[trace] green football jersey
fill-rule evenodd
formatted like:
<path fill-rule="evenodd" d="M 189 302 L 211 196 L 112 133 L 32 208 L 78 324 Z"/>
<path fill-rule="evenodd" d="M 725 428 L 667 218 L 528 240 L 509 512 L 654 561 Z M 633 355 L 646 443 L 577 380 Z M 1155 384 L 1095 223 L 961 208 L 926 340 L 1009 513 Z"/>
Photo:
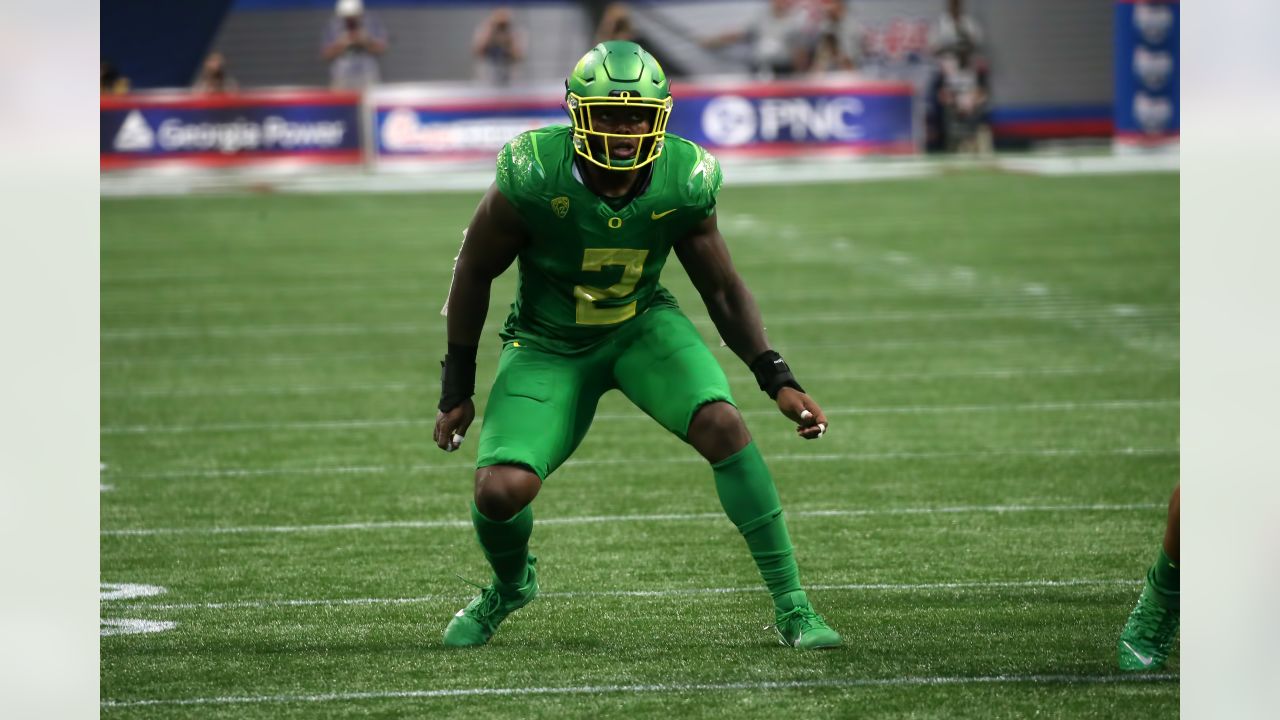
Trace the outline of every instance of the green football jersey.
<path fill-rule="evenodd" d="M 699 146 L 668 132 L 662 153 L 654 162 L 649 187 L 617 211 L 585 186 L 574 168 L 571 126 L 554 126 L 523 133 L 507 144 L 498 155 L 496 181 L 499 191 L 516 207 L 530 235 L 530 243 L 518 256 L 518 289 L 501 336 L 505 343 L 512 340 L 552 352 L 571 353 L 586 351 L 655 304 L 677 304 L 658 279 L 673 245 L 713 212 L 723 176 L 716 158 Z"/>

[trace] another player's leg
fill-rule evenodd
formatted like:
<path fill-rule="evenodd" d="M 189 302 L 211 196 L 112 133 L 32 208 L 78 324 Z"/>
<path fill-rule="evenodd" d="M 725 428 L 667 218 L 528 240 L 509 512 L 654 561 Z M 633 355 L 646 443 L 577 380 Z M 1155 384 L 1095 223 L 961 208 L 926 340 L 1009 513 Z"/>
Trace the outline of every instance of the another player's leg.
<path fill-rule="evenodd" d="M 1166 531 L 1161 551 L 1146 577 L 1146 582 L 1138 601 L 1121 633 L 1117 648 L 1120 667 L 1125 670 L 1147 670 L 1159 668 L 1165 663 L 1177 637 L 1180 609 L 1179 550 L 1180 486 L 1175 489 L 1170 501 Z"/>
<path fill-rule="evenodd" d="M 492 582 L 451 620 L 444 633 L 445 645 L 459 647 L 487 644 L 502 621 L 515 610 L 529 603 L 538 591 L 536 557 L 528 551 L 533 525 L 532 503 L 547 476 L 569 457 L 585 435 L 605 385 L 591 358 L 566 358 L 511 344 L 504 350 L 486 406 L 479 444 L 474 498 L 470 512 L 476 536 L 493 571 Z"/>
<path fill-rule="evenodd" d="M 711 463 L 718 497 L 727 515 L 743 536 L 775 604 L 775 627 L 783 644 L 799 648 L 816 649 L 838 647 L 842 639 L 812 607 L 800 584 L 799 571 L 790 537 L 774 482 L 761 454 L 751 438 L 738 410 L 727 402 L 718 401 L 702 405 L 696 412 L 689 426 L 688 441 Z"/>
<path fill-rule="evenodd" d="M 712 465 L 717 493 L 728 517 L 740 530 L 774 600 L 779 634 L 785 644 L 805 648 L 835 647 L 841 639 L 812 609 L 800 585 L 797 565 L 773 479 L 734 404 L 724 372 L 688 319 L 676 309 L 656 309 L 637 319 L 636 336 L 614 365 L 614 380 L 629 399 L 669 430 L 694 446 Z"/>

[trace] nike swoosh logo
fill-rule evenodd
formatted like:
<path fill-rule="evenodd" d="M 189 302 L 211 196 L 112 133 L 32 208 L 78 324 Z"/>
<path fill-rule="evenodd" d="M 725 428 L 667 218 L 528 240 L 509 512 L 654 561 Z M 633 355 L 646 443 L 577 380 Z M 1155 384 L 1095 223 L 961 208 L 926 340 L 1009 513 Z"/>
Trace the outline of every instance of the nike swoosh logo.
<path fill-rule="evenodd" d="M 671 209 L 661 213 L 651 212 L 651 219 L 656 220 L 666 216 L 676 211 L 676 209 Z"/>
<path fill-rule="evenodd" d="M 1144 655 L 1138 651 L 1127 641 L 1122 641 L 1122 644 L 1145 666 L 1150 666 L 1154 659 L 1153 657 Z"/>

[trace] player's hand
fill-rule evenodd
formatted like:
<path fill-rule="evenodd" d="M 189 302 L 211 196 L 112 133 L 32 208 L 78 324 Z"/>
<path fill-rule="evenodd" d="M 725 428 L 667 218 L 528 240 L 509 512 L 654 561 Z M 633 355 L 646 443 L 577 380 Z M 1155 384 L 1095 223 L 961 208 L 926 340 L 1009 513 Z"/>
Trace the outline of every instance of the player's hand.
<path fill-rule="evenodd" d="M 446 413 L 438 411 L 433 433 L 434 442 L 440 449 L 450 452 L 457 450 L 462 443 L 469 428 L 475 417 L 475 409 L 473 401 L 469 398 Z"/>
<path fill-rule="evenodd" d="M 827 431 L 828 425 L 827 418 L 817 403 L 806 394 L 790 387 L 785 387 L 779 390 L 776 400 L 779 409 L 786 417 L 798 423 L 796 431 L 799 436 L 808 440 L 820 438 Z"/>

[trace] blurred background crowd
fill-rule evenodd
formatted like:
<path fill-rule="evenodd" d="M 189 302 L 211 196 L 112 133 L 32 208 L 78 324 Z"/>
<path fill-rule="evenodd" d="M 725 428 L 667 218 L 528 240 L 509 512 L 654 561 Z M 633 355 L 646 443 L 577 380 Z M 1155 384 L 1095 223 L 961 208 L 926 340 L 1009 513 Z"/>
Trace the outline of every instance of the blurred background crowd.
<path fill-rule="evenodd" d="M 532 4 L 437 3 L 283 0 L 222 0 L 223 13 L 186 85 L 196 93 L 231 93 L 257 87 L 329 85 L 333 89 L 361 89 L 384 82 L 463 80 L 499 88 L 562 77 L 589 44 L 614 39 L 635 40 L 655 54 L 672 77 L 739 75 L 767 81 L 845 72 L 873 79 L 908 79 L 918 84 L 927 102 L 931 135 L 953 148 L 989 144 L 984 122 L 989 96 L 989 62 L 984 52 L 982 27 L 961 0 L 913 3 L 916 14 L 871 24 L 861 21 L 858 3 L 845 0 L 754 0 L 747 2 L 659 3 L 575 2 L 536 6 Z M 101 93 L 114 94 L 179 84 L 178 68 L 158 79 L 153 58 L 132 51 L 113 58 L 112 26 L 105 21 L 114 4 L 104 3 L 104 55 L 101 65 Z M 458 36 L 469 35 L 469 48 L 459 53 Z M 130 73 L 130 64 L 146 70 L 144 78 Z"/>
<path fill-rule="evenodd" d="M 1007 148 L 1031 142 L 1097 142 L 1110 140 L 1116 107 L 1150 119 L 1150 126 L 1169 126 L 1177 102 L 1147 95 L 1119 102 L 1117 71 L 1129 62 L 1118 48 L 1117 0 L 639 0 L 627 3 L 598 0 L 507 0 L 503 2 L 444 0 L 185 0 L 181 3 L 139 3 L 126 0 L 102 0 L 101 89 L 104 96 L 182 90 L 202 94 L 227 94 L 273 88 L 327 88 L 346 90 L 428 84 L 513 97 L 545 94 L 593 43 L 611 39 L 633 39 L 655 55 L 679 86 L 721 78 L 763 83 L 824 81 L 910 84 L 921 112 L 923 150 L 986 152 L 993 144 Z M 1159 84 L 1175 74 L 1168 55 L 1140 50 L 1133 58 L 1134 76 Z M 1136 3 L 1135 22 L 1147 29 L 1168 27 L 1168 10 Z"/>

